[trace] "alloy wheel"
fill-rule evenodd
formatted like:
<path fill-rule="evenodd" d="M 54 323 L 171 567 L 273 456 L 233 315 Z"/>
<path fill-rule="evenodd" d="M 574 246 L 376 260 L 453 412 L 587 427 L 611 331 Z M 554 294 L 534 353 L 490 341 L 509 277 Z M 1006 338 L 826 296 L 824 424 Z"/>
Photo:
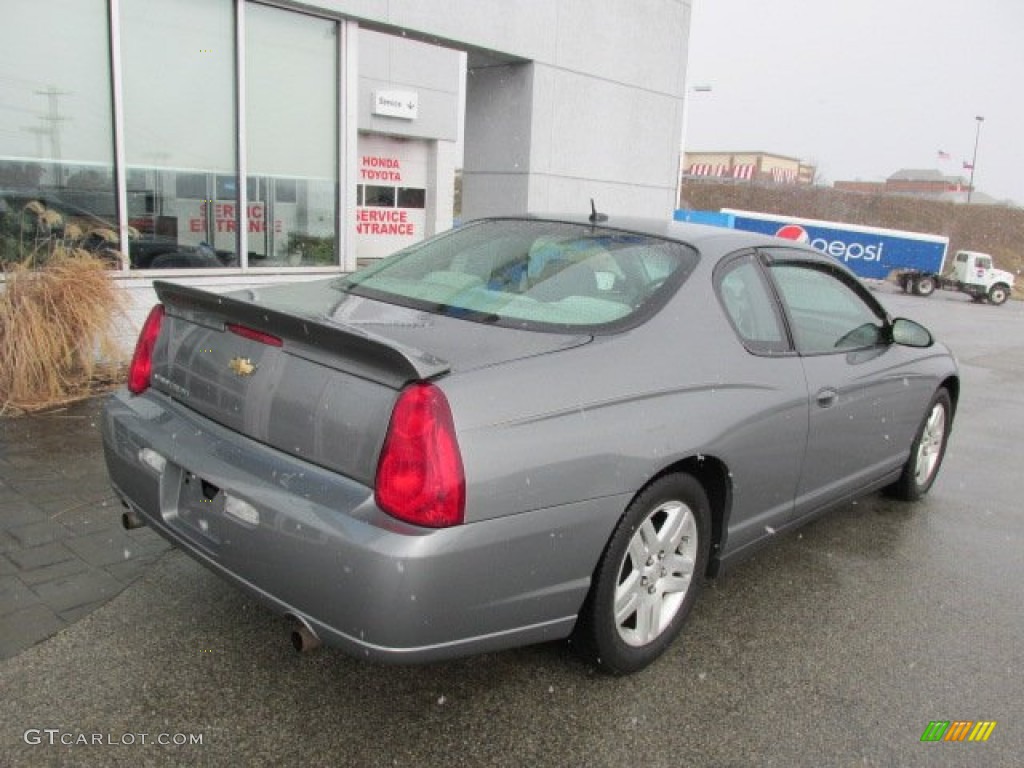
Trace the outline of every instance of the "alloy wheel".
<path fill-rule="evenodd" d="M 692 510 L 680 501 L 667 501 L 655 508 L 633 534 L 619 568 L 614 597 L 614 616 L 618 635 L 626 644 L 635 647 L 646 645 L 655 639 L 670 625 L 682 606 L 695 573 L 699 549 L 697 522 Z"/>

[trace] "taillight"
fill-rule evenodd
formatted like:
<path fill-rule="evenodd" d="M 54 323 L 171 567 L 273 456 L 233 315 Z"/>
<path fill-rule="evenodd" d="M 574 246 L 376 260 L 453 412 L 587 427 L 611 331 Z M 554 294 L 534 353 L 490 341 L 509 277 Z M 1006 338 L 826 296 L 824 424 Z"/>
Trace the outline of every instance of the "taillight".
<path fill-rule="evenodd" d="M 150 311 L 140 333 L 131 362 L 128 375 L 127 388 L 134 394 L 140 394 L 150 387 L 151 379 L 153 350 L 159 335 L 164 314 L 164 308 L 162 304 L 157 304 Z"/>
<path fill-rule="evenodd" d="M 281 338 L 268 333 L 237 324 L 229 323 L 226 326 L 229 331 L 245 338 L 275 347 L 279 347 L 283 346 L 283 342 Z"/>
<path fill-rule="evenodd" d="M 437 528 L 458 525 L 464 521 L 465 491 L 464 471 L 450 407 L 442 391 L 432 383 L 415 383 L 403 390 L 395 405 L 378 464 L 375 486 L 376 503 L 381 509 L 399 519 L 418 525 Z"/>

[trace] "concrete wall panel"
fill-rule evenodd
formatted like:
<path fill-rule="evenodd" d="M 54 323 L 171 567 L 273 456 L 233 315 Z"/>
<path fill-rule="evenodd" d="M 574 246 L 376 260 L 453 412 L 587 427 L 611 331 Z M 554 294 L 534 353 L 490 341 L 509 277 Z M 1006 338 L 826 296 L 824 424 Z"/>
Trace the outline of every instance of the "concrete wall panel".
<path fill-rule="evenodd" d="M 509 174 L 526 173 L 530 167 L 532 140 L 533 113 L 536 102 L 533 83 L 533 66 L 528 64 L 515 64 L 471 70 L 467 75 L 464 160 L 466 169 L 485 169 L 489 173 Z"/>
<path fill-rule="evenodd" d="M 569 72 L 538 66 L 537 79 L 552 80 L 555 107 L 547 133 L 550 144 L 550 170 L 552 174 L 642 184 L 674 184 L 675 172 L 673 161 L 680 137 L 676 127 L 677 101 L 667 96 Z M 538 135 L 544 132 L 538 125 Z"/>
<path fill-rule="evenodd" d="M 505 0 L 447 0 L 443 2 L 425 2 L 421 0 L 389 0 L 387 17 L 378 20 L 400 27 L 414 30 L 472 48 L 489 50 L 524 59 L 551 62 L 556 56 L 558 23 L 562 3 L 549 0 L 515 0 L 514 4 Z"/>
<path fill-rule="evenodd" d="M 530 212 L 570 213 L 578 215 L 590 213 L 590 200 L 594 199 L 597 210 L 610 216 L 610 222 L 614 224 L 615 219 L 627 216 L 669 218 L 674 207 L 674 189 L 559 176 L 536 176 L 531 179 L 532 200 L 537 201 L 529 208 Z"/>
<path fill-rule="evenodd" d="M 518 214 L 535 210 L 529 206 L 529 191 L 526 186 L 529 178 L 526 174 L 507 174 L 463 171 L 463 200 L 462 217 L 463 221 L 487 215 Z"/>
<path fill-rule="evenodd" d="M 454 143 L 440 141 L 432 143 L 428 164 L 428 190 L 435 190 L 434 194 L 428 193 L 427 208 L 427 236 L 452 228 L 454 213 L 454 184 L 456 160 Z"/>
<path fill-rule="evenodd" d="M 682 94 L 684 89 L 684 69 L 680 64 L 685 61 L 687 37 L 680 31 L 688 28 L 689 6 L 674 0 L 631 0 L 627 2 L 594 2 L 590 0 L 562 0 L 559 5 L 559 25 L 556 56 L 552 63 L 559 67 L 643 89 L 675 95 Z"/>
<path fill-rule="evenodd" d="M 359 107 L 358 126 L 360 130 L 419 138 L 433 138 L 449 141 L 457 139 L 459 108 L 458 97 L 460 70 L 458 53 L 452 50 L 361 29 L 358 37 L 359 84 L 358 103 Z M 413 120 L 373 115 L 373 93 L 377 90 L 406 90 L 415 92 L 418 97 L 418 116 Z"/>
<path fill-rule="evenodd" d="M 444 3 L 421 0 L 323 0 L 316 5 L 383 28 L 391 28 L 401 34 L 473 50 L 487 50 L 511 57 L 548 64 L 640 87 L 678 95 L 684 90 L 683 75 L 691 3 L 678 0 L 518 0 L 511 4 L 506 0 L 448 0 Z"/>
<path fill-rule="evenodd" d="M 655 216 L 670 215 L 675 200 L 682 106 L 679 99 L 538 63 L 472 70 L 468 79 L 463 207 L 466 216 L 514 212 L 557 212 L 574 209 L 589 199 L 587 190 L 603 190 L 607 198 L 623 205 L 616 212 Z M 501 194 L 486 193 L 485 179 L 503 176 Z M 636 195 L 627 195 L 628 188 L 635 187 Z M 517 183 L 522 187 L 513 193 L 510 188 Z M 522 200 L 525 207 L 510 209 Z"/>
<path fill-rule="evenodd" d="M 451 49 L 407 39 L 400 36 L 390 35 L 362 29 L 360 33 L 360 75 L 368 77 L 406 83 L 410 85 L 436 91 L 449 91 L 454 89 L 459 72 L 458 58 Z"/>
<path fill-rule="evenodd" d="M 360 78 L 360 90 L 358 96 L 359 111 L 358 126 L 360 130 L 413 138 L 437 139 L 454 142 L 457 136 L 458 93 L 448 93 L 409 88 L 418 94 L 418 115 L 415 121 L 372 114 L 373 94 L 374 90 L 393 90 L 402 87 L 394 82 Z"/>

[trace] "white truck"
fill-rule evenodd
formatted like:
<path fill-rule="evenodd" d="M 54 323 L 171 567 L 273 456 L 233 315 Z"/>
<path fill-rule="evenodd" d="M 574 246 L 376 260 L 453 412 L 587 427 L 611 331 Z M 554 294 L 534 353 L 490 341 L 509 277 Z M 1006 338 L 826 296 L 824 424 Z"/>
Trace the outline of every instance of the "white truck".
<path fill-rule="evenodd" d="M 963 292 L 971 296 L 974 301 L 979 302 L 987 300 L 994 305 L 1001 305 L 1009 298 L 1014 284 L 1014 276 L 1009 272 L 994 268 L 992 256 L 979 252 L 962 250 L 955 253 L 952 275 L 948 276 L 914 269 L 896 270 L 893 276 L 903 291 L 921 296 L 929 296 L 937 289 Z"/>

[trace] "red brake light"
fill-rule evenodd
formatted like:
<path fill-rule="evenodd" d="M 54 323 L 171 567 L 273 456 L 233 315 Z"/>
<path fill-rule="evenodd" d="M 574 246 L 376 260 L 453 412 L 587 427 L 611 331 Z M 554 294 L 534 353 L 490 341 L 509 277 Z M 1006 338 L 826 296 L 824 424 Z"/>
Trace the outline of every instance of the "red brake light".
<path fill-rule="evenodd" d="M 150 387 L 152 368 L 152 353 L 159 335 L 164 314 L 164 308 L 162 304 L 157 304 L 150 311 L 144 323 L 137 342 L 129 369 L 127 385 L 130 392 L 134 394 L 140 394 Z"/>
<path fill-rule="evenodd" d="M 377 468 L 375 494 L 377 505 L 386 512 L 404 521 L 427 527 L 446 527 L 460 524 L 464 521 L 465 489 L 464 471 L 450 407 L 442 391 L 436 385 L 421 382 L 411 385 L 402 391 L 395 405 Z"/>
<path fill-rule="evenodd" d="M 232 323 L 227 323 L 227 329 L 231 332 L 248 339 L 272 346 L 279 347 L 283 345 L 282 339 L 271 334 L 241 325 Z"/>

